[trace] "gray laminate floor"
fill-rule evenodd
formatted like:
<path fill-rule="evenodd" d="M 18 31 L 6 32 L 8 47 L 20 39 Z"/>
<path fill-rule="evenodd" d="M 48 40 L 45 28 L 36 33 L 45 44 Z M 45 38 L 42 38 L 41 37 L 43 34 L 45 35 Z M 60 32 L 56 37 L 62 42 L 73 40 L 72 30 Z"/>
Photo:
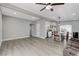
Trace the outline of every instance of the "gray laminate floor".
<path fill-rule="evenodd" d="M 0 50 L 1 51 L 0 54 L 2 56 L 62 56 L 63 54 L 63 52 L 64 44 L 60 42 L 53 41 L 53 39 L 42 39 L 31 37 L 33 38 L 21 39 L 13 40 L 5 41 L 3 42 Z"/>

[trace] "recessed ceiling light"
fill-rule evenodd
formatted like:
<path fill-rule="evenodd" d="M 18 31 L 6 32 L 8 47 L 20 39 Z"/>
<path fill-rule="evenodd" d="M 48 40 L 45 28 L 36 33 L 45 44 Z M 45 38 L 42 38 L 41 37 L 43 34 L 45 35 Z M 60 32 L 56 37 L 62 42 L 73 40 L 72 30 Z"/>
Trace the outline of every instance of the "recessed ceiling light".
<path fill-rule="evenodd" d="M 13 13 L 16 14 L 16 12 Z"/>
<path fill-rule="evenodd" d="M 77 13 L 72 13 L 73 16 L 77 15 L 75 14 Z"/>

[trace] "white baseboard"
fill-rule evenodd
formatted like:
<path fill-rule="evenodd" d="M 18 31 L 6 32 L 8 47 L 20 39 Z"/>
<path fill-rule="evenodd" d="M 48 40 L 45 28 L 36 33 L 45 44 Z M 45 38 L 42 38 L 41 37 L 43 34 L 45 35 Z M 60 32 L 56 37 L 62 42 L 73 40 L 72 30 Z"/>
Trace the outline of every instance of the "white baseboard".
<path fill-rule="evenodd" d="M 45 39 L 45 37 L 44 37 L 40 37 L 38 38 Z"/>
<path fill-rule="evenodd" d="M 3 41 L 13 40 L 18 39 L 25 38 L 29 38 L 29 36 L 25 36 L 23 37 L 19 37 L 11 38 L 3 39 Z"/>
<path fill-rule="evenodd" d="M 25 38 L 29 38 L 29 36 L 25 36 L 23 37 L 19 37 L 11 38 L 3 39 L 2 41 L 14 40 L 17 39 Z M 45 39 L 45 37 L 41 37 L 33 36 L 35 37 L 43 39 Z"/>
<path fill-rule="evenodd" d="M 43 39 L 45 39 L 45 37 L 43 37 L 33 36 L 35 37 Z"/>

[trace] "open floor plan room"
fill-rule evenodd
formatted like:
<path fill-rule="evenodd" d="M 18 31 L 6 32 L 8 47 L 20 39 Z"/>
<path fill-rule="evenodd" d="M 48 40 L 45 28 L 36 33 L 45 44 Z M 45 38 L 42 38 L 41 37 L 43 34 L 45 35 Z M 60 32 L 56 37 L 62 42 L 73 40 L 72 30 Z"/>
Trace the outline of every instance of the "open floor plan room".
<path fill-rule="evenodd" d="M 0 3 L 0 56 L 79 56 L 79 25 L 78 27 L 79 23 L 79 3 Z"/>

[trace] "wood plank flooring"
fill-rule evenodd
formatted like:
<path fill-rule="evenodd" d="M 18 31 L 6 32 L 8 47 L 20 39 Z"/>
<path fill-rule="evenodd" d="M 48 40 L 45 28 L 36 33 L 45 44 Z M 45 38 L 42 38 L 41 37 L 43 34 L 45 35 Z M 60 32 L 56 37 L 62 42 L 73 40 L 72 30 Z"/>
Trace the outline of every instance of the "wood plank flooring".
<path fill-rule="evenodd" d="M 3 56 L 62 56 L 63 54 L 63 50 L 64 46 L 63 43 L 58 42 L 54 41 L 52 40 L 54 39 L 43 39 L 33 37 L 31 38 L 20 39 L 14 40 L 5 41 L 3 42 L 0 50 L 1 50 L 0 55 Z"/>

